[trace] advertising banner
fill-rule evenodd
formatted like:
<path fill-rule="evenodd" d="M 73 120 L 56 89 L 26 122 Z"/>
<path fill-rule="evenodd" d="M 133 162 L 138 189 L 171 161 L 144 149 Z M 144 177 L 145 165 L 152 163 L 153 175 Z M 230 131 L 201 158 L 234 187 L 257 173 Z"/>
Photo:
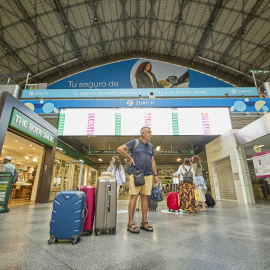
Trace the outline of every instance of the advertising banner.
<path fill-rule="evenodd" d="M 47 113 L 59 113 L 60 108 L 121 108 L 130 107 L 135 108 L 154 107 L 158 108 L 187 107 L 229 107 L 231 112 L 268 112 L 270 107 L 270 99 L 253 99 L 245 98 L 237 99 L 238 98 L 231 99 L 229 98 L 215 99 L 151 99 L 126 99 L 110 100 L 106 99 L 98 100 L 29 100 L 22 100 L 20 101 L 33 111 L 39 114 Z"/>
<path fill-rule="evenodd" d="M 47 99 L 52 98 L 75 98 L 77 99 L 94 98 L 149 98 L 151 91 L 155 97 L 224 97 L 227 93 L 229 97 L 252 96 L 258 96 L 257 88 L 253 87 L 244 87 L 238 88 L 234 87 L 230 87 L 220 88 L 215 87 L 211 88 L 159 88 L 153 89 L 149 88 L 133 89 L 93 89 L 89 90 L 79 89 L 61 89 L 29 90 L 23 90 L 22 98 L 34 99 L 39 98 Z"/>
<path fill-rule="evenodd" d="M 176 65 L 163 62 L 145 59 L 133 59 L 129 60 L 121 61 L 90 69 L 73 75 L 52 84 L 47 87 L 50 89 L 89 89 L 118 89 L 147 88 L 192 88 L 231 87 L 232 85 L 215 78 L 193 70 L 182 67 L 180 63 Z M 146 69 L 148 72 L 144 73 Z"/>
<path fill-rule="evenodd" d="M 255 170 L 256 177 L 259 178 L 270 177 L 270 156 L 269 151 L 266 151 L 262 152 L 252 155 L 254 168 Z"/>

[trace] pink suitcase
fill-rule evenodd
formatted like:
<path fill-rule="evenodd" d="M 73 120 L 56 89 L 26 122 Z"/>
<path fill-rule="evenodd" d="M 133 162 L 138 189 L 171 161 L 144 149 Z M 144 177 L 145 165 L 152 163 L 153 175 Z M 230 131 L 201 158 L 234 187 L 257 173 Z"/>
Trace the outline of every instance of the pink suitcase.
<path fill-rule="evenodd" d="M 89 186 L 83 185 L 85 186 L 80 186 L 79 190 L 84 192 L 86 195 L 86 216 L 84 225 L 83 232 L 88 236 L 92 234 L 93 224 L 94 217 L 95 201 L 95 187 L 93 186 Z"/>
<path fill-rule="evenodd" d="M 178 198 L 178 193 L 176 192 L 169 192 L 167 195 L 167 206 L 169 209 L 169 211 L 173 210 L 174 211 L 178 211 L 179 213 Z"/>

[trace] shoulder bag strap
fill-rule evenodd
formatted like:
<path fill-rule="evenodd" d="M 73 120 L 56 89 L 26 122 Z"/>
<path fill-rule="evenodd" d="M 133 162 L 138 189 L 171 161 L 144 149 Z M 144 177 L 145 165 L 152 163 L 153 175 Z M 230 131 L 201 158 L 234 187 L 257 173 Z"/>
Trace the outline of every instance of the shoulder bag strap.
<path fill-rule="evenodd" d="M 144 173 L 146 163 L 147 153 L 148 148 L 148 144 L 147 142 L 146 148 L 146 152 L 144 166 L 143 171 Z"/>

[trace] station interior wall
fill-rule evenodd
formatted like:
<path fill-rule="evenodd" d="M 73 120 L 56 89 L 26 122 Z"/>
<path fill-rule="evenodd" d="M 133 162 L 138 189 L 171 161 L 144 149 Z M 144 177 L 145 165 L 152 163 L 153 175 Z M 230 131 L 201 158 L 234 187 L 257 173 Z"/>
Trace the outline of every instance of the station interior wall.
<path fill-rule="evenodd" d="M 220 191 L 220 185 L 219 180 L 217 174 L 216 166 L 216 162 L 225 158 L 229 157 L 232 169 L 237 199 L 237 202 L 241 204 L 253 204 L 255 203 L 251 180 L 248 169 L 248 165 L 246 159 L 245 154 L 243 150 L 237 147 L 237 143 L 234 134 L 238 130 L 230 130 L 223 134 L 212 141 L 205 146 L 208 164 L 208 168 L 211 187 L 212 192 L 212 196 L 217 200 L 221 200 Z"/>

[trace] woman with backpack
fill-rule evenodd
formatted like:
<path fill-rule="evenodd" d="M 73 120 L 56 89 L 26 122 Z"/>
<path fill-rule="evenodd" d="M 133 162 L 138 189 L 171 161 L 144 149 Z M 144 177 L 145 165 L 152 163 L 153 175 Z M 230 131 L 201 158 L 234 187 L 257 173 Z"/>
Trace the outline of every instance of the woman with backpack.
<path fill-rule="evenodd" d="M 118 156 L 113 156 L 112 160 L 110 161 L 110 165 L 107 170 L 107 171 L 112 173 L 112 176 L 116 178 L 117 182 L 117 198 L 118 198 L 120 186 L 124 184 L 125 184 L 125 174 L 124 169 Z"/>
<path fill-rule="evenodd" d="M 192 158 L 194 173 L 195 171 L 196 183 L 196 190 L 200 191 L 199 192 L 200 201 L 198 201 L 198 202 L 201 207 L 202 208 L 198 211 L 205 212 L 206 212 L 205 203 L 206 200 L 205 195 L 207 188 L 203 175 L 203 169 L 198 156 L 196 155 L 195 154 Z"/>
<path fill-rule="evenodd" d="M 187 158 L 185 158 L 183 164 L 179 166 L 179 168 L 177 172 L 173 174 L 174 178 L 176 176 L 180 176 L 180 180 L 182 184 L 179 193 L 180 202 L 180 206 L 179 208 L 188 213 L 194 213 L 196 210 L 195 197 L 194 193 L 195 185 L 195 177 L 194 170 L 190 163 L 190 160 Z"/>

